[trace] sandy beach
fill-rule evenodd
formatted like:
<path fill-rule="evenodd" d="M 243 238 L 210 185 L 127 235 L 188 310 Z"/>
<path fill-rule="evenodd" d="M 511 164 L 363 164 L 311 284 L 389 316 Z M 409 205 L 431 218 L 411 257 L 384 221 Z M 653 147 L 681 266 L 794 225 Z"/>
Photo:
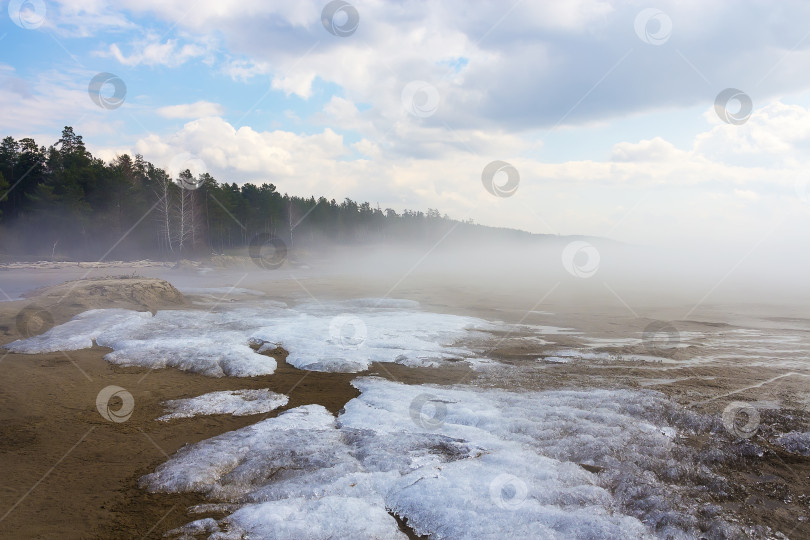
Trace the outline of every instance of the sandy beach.
<path fill-rule="evenodd" d="M 727 403 L 736 397 L 761 404 L 757 446 L 762 452 L 725 461 L 717 466 L 732 487 L 716 504 L 734 520 L 749 527 L 767 527 L 790 538 L 810 537 L 810 460 L 769 442 L 773 432 L 808 431 L 806 373 L 781 366 L 743 365 L 730 370 L 711 363 L 683 363 L 678 359 L 700 355 L 700 346 L 671 351 L 673 363 L 640 363 L 629 358 L 644 352 L 639 345 L 621 344 L 621 338 L 641 332 L 652 318 L 635 318 L 615 307 L 593 306 L 586 310 L 566 302 L 547 301 L 528 309 L 535 302 L 505 288 L 475 295 L 461 283 L 443 285 L 432 279 L 412 278 L 398 288 L 395 297 L 418 301 L 426 309 L 497 321 L 571 328 L 605 342 L 594 350 L 613 355 L 614 362 L 539 362 L 553 348 L 582 345 L 581 334 L 553 336 L 553 347 L 512 331 L 494 337 L 488 356 L 511 369 L 477 371 L 464 364 L 430 368 L 374 363 L 362 373 L 329 373 L 297 369 L 285 362 L 286 352 L 275 352 L 278 368 L 271 376 L 215 377 L 173 369 L 151 369 L 115 366 L 102 358 L 112 349 L 98 346 L 79 350 L 34 354 L 2 353 L 0 386 L 0 472 L 5 480 L 0 497 L 0 536 L 26 538 L 160 538 L 166 532 L 200 517 L 188 514 L 188 508 L 206 501 L 199 493 L 151 493 L 137 485 L 140 478 L 156 469 L 181 447 L 250 425 L 302 405 L 319 404 L 335 415 L 360 392 L 349 383 L 359 375 L 372 375 L 407 384 L 464 384 L 532 391 L 577 388 L 655 389 L 691 410 L 720 418 Z M 89 309 L 120 308 L 154 312 L 165 310 L 211 310 L 213 305 L 237 304 L 251 292 L 291 304 L 312 299 L 345 299 L 380 296 L 386 282 L 330 276 L 237 273 L 240 292 L 229 292 L 235 274 L 204 277 L 209 290 L 183 294 L 158 275 L 192 290 L 203 281 L 198 272 L 182 273 L 160 266 L 147 266 L 123 272 L 116 268 L 98 269 L 86 279 L 27 292 L 24 299 L 0 303 L 1 345 L 45 330 Z M 166 400 L 194 397 L 211 391 L 267 388 L 290 397 L 287 406 L 266 414 L 238 417 L 227 414 L 157 422 Z M 778 320 L 750 309 L 731 315 L 717 307 L 714 319 L 709 308 L 697 319 L 677 323 L 681 334 L 730 330 L 757 320 L 759 326 L 807 332 L 810 320 L 798 316 Z M 109 384 L 128 389 L 136 403 L 130 419 L 121 423 L 106 421 L 96 409 L 96 395 Z M 86 269 L 6 269 L 3 283 L 52 283 L 82 276 Z M 707 434 L 683 439 L 684 445 L 698 450 L 711 447 L 727 450 L 737 443 Z M 52 321 L 30 321 L 20 328 L 18 314 L 33 307 L 45 310 Z M 216 294 L 211 286 L 216 282 L 226 289 Z M 225 513 L 209 512 L 203 515 L 221 519 Z"/>
<path fill-rule="evenodd" d="M 164 423 L 154 421 L 163 412 L 161 402 L 219 390 L 268 387 L 291 397 L 286 409 L 317 402 L 336 414 L 358 391 L 349 384 L 357 375 L 300 371 L 282 362 L 272 377 L 216 378 L 169 369 L 157 371 L 112 366 L 102 358 L 110 349 L 97 346 L 86 350 L 32 355 L 5 353 L 0 363 L 3 373 L 0 391 L 0 422 L 2 426 L 0 471 L 6 480 L 0 503 L 4 513 L 0 528 L 1 536 L 35 538 L 161 538 L 164 532 L 188 522 L 184 508 L 203 502 L 200 496 L 150 494 L 137 487 L 138 480 L 184 445 L 248 425 L 269 415 L 241 417 L 221 415 Z M 16 325 L 17 314 L 31 306 L 44 306 L 56 325 L 89 308 L 123 308 L 154 311 L 166 307 L 190 307 L 189 302 L 159 279 L 120 277 L 67 283 L 50 287 L 23 300 L 0 303 L 0 315 L 3 344 L 22 337 Z M 111 423 L 100 416 L 94 403 L 99 390 L 112 384 L 130 389 L 138 406 L 126 423 Z M 369 373 L 413 382 L 423 380 L 451 383 L 466 377 L 468 369 L 429 370 L 410 369 L 394 366 L 373 366 Z M 38 282 L 54 281 L 53 274 L 65 275 L 65 269 L 48 267 Z M 80 277 L 88 272 L 79 266 L 67 269 Z M 286 283 L 288 295 L 294 295 L 294 284 Z M 30 273 L 21 271 L 20 279 L 29 279 Z"/>

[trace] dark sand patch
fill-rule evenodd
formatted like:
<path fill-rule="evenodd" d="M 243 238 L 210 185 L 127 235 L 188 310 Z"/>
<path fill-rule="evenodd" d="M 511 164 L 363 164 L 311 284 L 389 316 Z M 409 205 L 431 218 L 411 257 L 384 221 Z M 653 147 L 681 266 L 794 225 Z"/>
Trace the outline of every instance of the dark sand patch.
<path fill-rule="evenodd" d="M 159 525 L 148 537 L 159 538 L 165 530 L 187 523 L 186 507 L 203 502 L 197 495 L 150 495 L 136 486 L 139 477 L 153 470 L 182 446 L 248 425 L 270 415 L 239 417 L 221 415 L 157 422 L 164 400 L 190 397 L 217 390 L 267 388 L 291 396 L 287 408 L 318 402 L 335 413 L 358 392 L 349 384 L 354 375 L 301 372 L 281 361 L 275 375 L 250 378 L 212 378 L 170 369 L 157 371 L 115 367 L 102 359 L 108 349 L 98 347 L 87 350 L 36 355 L 9 354 L 2 362 L 3 377 L 0 381 L 0 425 L 4 425 L 0 445 L 0 474 L 4 479 L 0 502 L 3 514 L 17 504 L 0 523 L 0 537 L 119 538 L 141 538 L 162 518 Z M 96 409 L 97 392 L 109 385 L 124 387 L 135 399 L 133 416 L 121 424 L 105 420 Z"/>

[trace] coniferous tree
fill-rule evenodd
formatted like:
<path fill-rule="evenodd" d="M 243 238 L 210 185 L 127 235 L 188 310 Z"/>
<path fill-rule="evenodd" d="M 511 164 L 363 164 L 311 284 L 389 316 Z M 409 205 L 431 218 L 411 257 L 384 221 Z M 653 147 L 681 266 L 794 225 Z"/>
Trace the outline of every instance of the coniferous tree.
<path fill-rule="evenodd" d="M 457 228 L 478 233 L 485 229 L 469 220 L 464 222 L 453 221 L 437 209 L 428 209 L 426 213 L 410 210 L 398 211 L 347 197 L 341 202 L 323 197 L 303 197 L 279 193 L 275 184 L 268 182 L 238 186 L 235 182 L 219 182 L 208 172 L 195 177 L 186 169 L 176 182 L 161 168 L 136 155 L 121 154 L 108 163 L 93 156 L 73 128 L 66 126 L 57 142 L 46 149 L 31 138 L 4 137 L 0 143 L 0 250 L 55 254 L 57 250 L 73 257 L 125 257 L 137 253 L 148 256 L 179 258 L 202 253 L 225 253 L 232 249 L 244 249 L 258 233 L 268 233 L 289 243 L 289 248 L 310 245 L 371 243 L 384 241 L 435 242 Z M 27 245 L 14 244 L 14 238 L 26 238 Z M 197 189 L 184 189 L 177 184 L 182 183 Z"/>

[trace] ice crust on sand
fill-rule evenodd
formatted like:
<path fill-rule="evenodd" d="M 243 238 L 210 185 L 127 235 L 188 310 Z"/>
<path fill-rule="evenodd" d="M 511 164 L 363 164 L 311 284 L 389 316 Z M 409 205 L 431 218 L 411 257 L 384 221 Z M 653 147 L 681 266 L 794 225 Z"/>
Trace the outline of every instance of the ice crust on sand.
<path fill-rule="evenodd" d="M 93 339 L 98 345 L 113 348 L 112 352 L 105 355 L 105 359 L 115 364 L 151 368 L 171 367 L 213 376 L 253 376 L 273 373 L 278 365 L 273 358 L 256 354 L 249 346 L 245 321 L 249 321 L 261 314 L 268 315 L 281 309 L 272 307 L 260 310 L 252 309 L 216 312 L 177 310 L 159 311 L 154 317 L 149 313 L 118 309 L 92 310 L 81 314 L 64 324 L 57 326 L 38 336 L 10 343 L 7 347 L 16 352 L 30 353 L 80 349 L 92 346 Z"/>
<path fill-rule="evenodd" d="M 54 327 L 43 334 L 22 340 L 18 340 L 5 345 L 8 350 L 18 353 L 32 354 L 50 352 L 78 350 L 93 347 L 93 340 L 98 340 L 100 336 L 125 330 L 134 330 L 146 324 L 152 317 L 152 313 L 121 309 L 93 309 L 76 316 L 68 322 Z"/>
<path fill-rule="evenodd" d="M 312 302 L 291 309 L 280 303 L 261 301 L 249 306 L 208 312 L 204 311 L 174 310 L 160 311 L 155 315 L 120 309 L 88 311 L 41 335 L 8 344 L 10 351 L 27 353 L 50 352 L 91 347 L 93 342 L 114 349 L 105 358 L 115 364 L 153 368 L 172 367 L 213 376 L 251 376 L 272 374 L 278 366 L 275 359 L 255 352 L 250 346 L 251 342 L 266 344 L 258 352 L 262 353 L 280 346 L 290 352 L 286 361 L 297 368 L 316 371 L 357 372 L 367 369 L 372 362 L 394 362 L 411 366 L 435 366 L 450 360 L 474 359 L 475 353 L 466 347 L 454 346 L 457 342 L 478 336 L 477 330 L 490 329 L 492 324 L 476 318 L 419 311 L 417 302 L 391 299 L 360 299 L 322 304 Z"/>
<path fill-rule="evenodd" d="M 567 363 L 583 361 L 595 363 L 639 362 L 666 363 L 676 363 L 673 360 L 658 356 L 643 354 L 619 354 L 607 352 L 598 352 L 586 350 L 570 349 L 562 349 L 556 351 L 550 356 L 541 357 L 541 360 L 554 363 Z"/>
<path fill-rule="evenodd" d="M 775 443 L 782 447 L 787 451 L 805 456 L 810 456 L 810 432 L 802 432 L 792 431 L 783 435 L 782 435 L 775 440 Z"/>
<path fill-rule="evenodd" d="M 269 412 L 287 404 L 289 400 L 288 396 L 273 392 L 268 389 L 259 389 L 255 390 L 233 390 L 213 392 L 192 398 L 171 400 L 164 403 L 167 413 L 157 419 L 163 421 L 180 418 L 188 418 L 203 415 L 228 414 L 236 416 L 244 416 Z"/>
<path fill-rule="evenodd" d="M 466 348 L 451 346 L 456 342 L 469 336 L 471 330 L 490 326 L 484 321 L 473 318 L 414 311 L 378 310 L 357 315 L 325 313 L 302 313 L 297 316 L 278 320 L 254 332 L 253 337 L 281 345 L 290 353 L 286 361 L 299 369 L 336 372 L 358 372 L 367 369 L 372 362 L 394 362 L 411 366 L 438 366 L 445 360 L 470 358 L 475 354 Z"/>
<path fill-rule="evenodd" d="M 404 538 L 389 511 L 405 519 L 417 534 L 440 538 L 691 538 L 698 535 L 696 519 L 675 509 L 676 490 L 651 471 L 676 470 L 679 465 L 673 453 L 676 429 L 665 424 L 673 406 L 660 394 L 654 392 L 593 390 L 520 393 L 469 387 L 410 386 L 374 378 L 361 378 L 353 382 L 362 394 L 348 403 L 337 419 L 317 404 L 299 407 L 257 424 L 185 447 L 140 482 L 150 490 L 171 492 L 194 491 L 205 494 L 213 503 L 228 503 L 242 506 L 217 523 L 221 530 L 210 538 L 324 538 L 345 537 Z M 643 478 L 645 490 L 624 490 L 622 485 L 636 485 Z M 598 476 L 582 465 L 605 470 Z"/>

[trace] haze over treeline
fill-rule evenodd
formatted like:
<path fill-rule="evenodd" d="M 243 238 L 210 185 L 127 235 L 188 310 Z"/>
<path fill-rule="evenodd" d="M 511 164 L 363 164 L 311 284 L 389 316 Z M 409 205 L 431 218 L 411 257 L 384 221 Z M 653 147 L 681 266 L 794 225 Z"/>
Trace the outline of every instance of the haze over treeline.
<path fill-rule="evenodd" d="M 48 148 L 38 145 L 34 139 L 5 137 L 0 146 L 0 250 L 10 255 L 126 258 L 133 257 L 176 258 L 225 252 L 246 246 L 258 233 L 271 233 L 292 247 L 325 243 L 356 244 L 398 241 L 416 242 L 435 241 L 453 231 L 455 236 L 480 238 L 490 236 L 517 238 L 532 236 L 522 231 L 499 229 L 454 220 L 434 209 L 401 212 L 346 198 L 341 202 L 313 196 L 308 198 L 281 194 L 273 183 L 238 185 L 234 182 L 221 182 L 205 172 L 195 176 L 187 168 L 173 178 L 164 170 L 139 156 L 120 155 L 108 163 L 92 155 L 74 129 L 66 125 L 58 142 Z"/>

